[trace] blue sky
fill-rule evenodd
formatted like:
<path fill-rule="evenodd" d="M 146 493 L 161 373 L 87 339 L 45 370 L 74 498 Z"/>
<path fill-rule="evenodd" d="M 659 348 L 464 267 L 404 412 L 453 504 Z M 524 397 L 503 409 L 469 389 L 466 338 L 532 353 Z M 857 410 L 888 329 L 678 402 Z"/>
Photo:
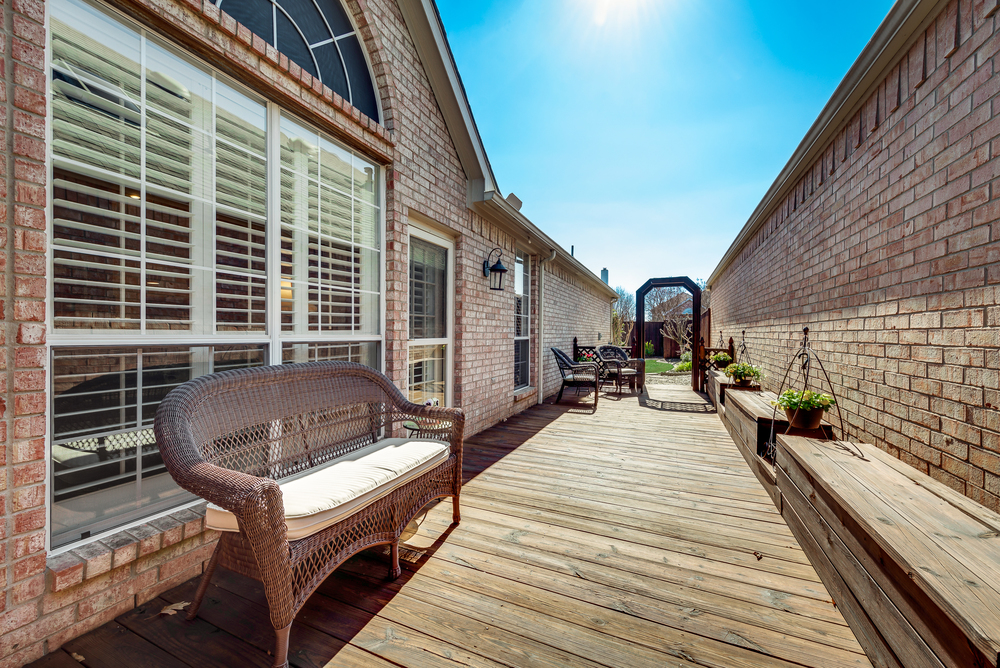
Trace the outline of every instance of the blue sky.
<path fill-rule="evenodd" d="M 436 0 L 501 192 L 513 192 L 524 201 L 523 213 L 598 274 L 607 266 L 611 284 L 634 292 L 647 278 L 678 275 L 707 278 L 891 7 L 890 0 L 843 0 L 839 2 L 768 0 Z"/>

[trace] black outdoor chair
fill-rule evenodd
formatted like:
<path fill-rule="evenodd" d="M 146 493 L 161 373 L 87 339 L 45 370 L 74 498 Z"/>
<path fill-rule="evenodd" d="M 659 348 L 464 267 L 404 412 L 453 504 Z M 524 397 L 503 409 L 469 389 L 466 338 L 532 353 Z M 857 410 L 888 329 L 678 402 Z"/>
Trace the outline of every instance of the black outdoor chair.
<path fill-rule="evenodd" d="M 634 383 L 641 393 L 645 386 L 645 360 L 630 358 L 625 350 L 617 346 L 611 345 L 597 346 L 596 352 L 604 364 L 609 378 L 614 378 L 619 393 L 624 382 Z"/>
<path fill-rule="evenodd" d="M 556 360 L 562 379 L 562 383 L 556 400 L 557 404 L 561 399 L 565 387 L 594 387 L 594 409 L 597 407 L 599 392 L 600 373 L 597 362 L 575 362 L 564 352 L 557 348 L 551 348 Z"/>

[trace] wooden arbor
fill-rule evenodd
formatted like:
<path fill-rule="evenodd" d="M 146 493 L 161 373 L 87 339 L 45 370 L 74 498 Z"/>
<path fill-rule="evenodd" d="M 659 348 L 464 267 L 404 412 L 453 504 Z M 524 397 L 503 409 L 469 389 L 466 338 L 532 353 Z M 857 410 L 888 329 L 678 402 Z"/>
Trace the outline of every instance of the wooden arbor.
<path fill-rule="evenodd" d="M 652 289 L 662 287 L 682 287 L 688 290 L 692 296 L 692 324 L 693 328 L 692 337 L 692 390 L 701 391 L 700 361 L 695 354 L 701 338 L 701 289 L 693 280 L 687 277 L 671 277 L 669 278 L 654 278 L 647 281 L 636 293 L 636 320 L 637 338 L 639 355 L 642 356 L 645 343 L 644 329 L 645 321 L 645 297 Z"/>

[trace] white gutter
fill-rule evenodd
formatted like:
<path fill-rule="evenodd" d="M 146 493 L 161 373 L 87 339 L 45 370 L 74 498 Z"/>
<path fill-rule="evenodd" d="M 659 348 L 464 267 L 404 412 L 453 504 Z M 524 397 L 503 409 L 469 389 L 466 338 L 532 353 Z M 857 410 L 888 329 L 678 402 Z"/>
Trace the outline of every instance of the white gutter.
<path fill-rule="evenodd" d="M 539 261 L 538 292 L 537 300 L 538 306 L 538 336 L 537 357 L 536 366 L 538 379 L 537 386 L 537 404 L 541 404 L 544 398 L 544 359 L 545 355 L 544 320 L 544 277 L 545 271 L 544 266 L 557 258 L 557 251 L 552 249 L 549 257 Z"/>
<path fill-rule="evenodd" d="M 481 214 L 510 234 L 519 242 L 526 245 L 529 249 L 542 247 L 559 251 L 559 262 L 588 282 L 611 301 L 617 298 L 617 293 L 601 280 L 599 276 L 590 270 L 578 260 L 572 256 L 502 197 L 496 190 L 483 193 L 482 199 L 473 203 L 473 208 Z"/>

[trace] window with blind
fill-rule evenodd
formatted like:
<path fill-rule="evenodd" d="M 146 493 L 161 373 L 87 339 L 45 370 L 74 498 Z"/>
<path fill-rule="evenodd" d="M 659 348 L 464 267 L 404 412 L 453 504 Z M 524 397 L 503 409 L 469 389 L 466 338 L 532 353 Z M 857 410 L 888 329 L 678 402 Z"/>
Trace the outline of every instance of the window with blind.
<path fill-rule="evenodd" d="M 375 166 L 339 146 L 321 134 L 282 115 L 280 144 L 282 331 L 297 334 L 320 332 L 354 332 L 371 335 L 379 333 L 377 316 L 379 303 L 380 239 Z"/>
<path fill-rule="evenodd" d="M 190 60 L 131 23 L 82 0 L 54 0 L 50 8 L 52 129 L 50 149 L 52 196 L 51 310 L 52 378 L 52 547 L 57 547 L 190 500 L 164 472 L 151 427 L 157 404 L 170 389 L 198 375 L 231 368 L 320 360 L 350 360 L 381 368 L 381 201 L 379 168 L 203 65 Z"/>
<path fill-rule="evenodd" d="M 518 250 L 515 254 L 514 279 L 515 333 L 514 346 L 514 381 L 515 389 L 519 389 L 530 385 L 530 256 Z"/>
<path fill-rule="evenodd" d="M 452 280 L 454 248 L 453 242 L 421 230 L 411 224 L 409 271 L 409 295 L 410 299 L 408 358 L 408 398 L 415 403 L 429 403 L 446 406 L 451 398 L 451 386 L 450 357 L 452 353 L 452 318 L 449 297 L 452 292 Z"/>

